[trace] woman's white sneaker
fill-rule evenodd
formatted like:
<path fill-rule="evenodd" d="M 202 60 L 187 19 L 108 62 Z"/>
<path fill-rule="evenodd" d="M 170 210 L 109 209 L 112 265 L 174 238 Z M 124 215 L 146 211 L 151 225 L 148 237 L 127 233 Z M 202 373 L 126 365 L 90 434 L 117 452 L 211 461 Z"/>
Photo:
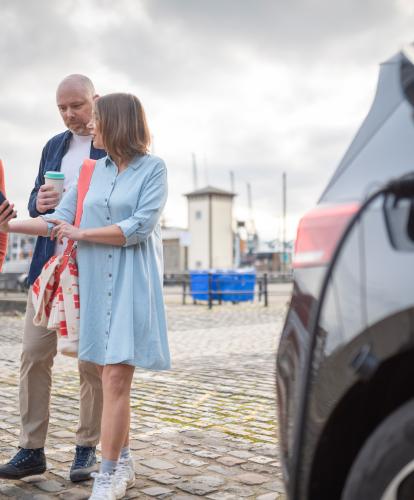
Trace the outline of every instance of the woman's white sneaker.
<path fill-rule="evenodd" d="M 114 489 L 117 500 L 124 497 L 126 493 L 126 490 L 134 486 L 135 482 L 135 476 L 134 463 L 132 458 L 124 459 L 120 458 L 115 470 L 114 477 Z"/>
<path fill-rule="evenodd" d="M 116 500 L 117 498 L 115 493 L 114 484 L 114 474 L 104 473 L 92 473 L 91 476 L 94 480 L 92 494 L 89 498 L 89 500 Z"/>

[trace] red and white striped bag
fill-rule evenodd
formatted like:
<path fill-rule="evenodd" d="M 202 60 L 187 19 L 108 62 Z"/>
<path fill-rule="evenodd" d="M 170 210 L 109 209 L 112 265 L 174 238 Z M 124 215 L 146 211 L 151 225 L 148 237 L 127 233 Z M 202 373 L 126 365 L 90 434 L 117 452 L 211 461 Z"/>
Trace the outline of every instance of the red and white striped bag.
<path fill-rule="evenodd" d="M 50 257 L 44 266 L 41 273 L 34 283 L 32 289 L 32 296 L 35 313 L 33 321 L 34 325 L 56 331 L 58 335 L 58 351 L 66 355 L 76 357 L 78 353 L 79 335 L 80 309 L 78 277 L 78 269 L 76 261 L 76 247 L 73 240 L 70 239 L 63 254 Z M 74 225 L 78 228 L 82 216 L 84 199 L 88 191 L 96 160 L 84 160 L 78 182 L 78 195 L 76 213 Z"/>

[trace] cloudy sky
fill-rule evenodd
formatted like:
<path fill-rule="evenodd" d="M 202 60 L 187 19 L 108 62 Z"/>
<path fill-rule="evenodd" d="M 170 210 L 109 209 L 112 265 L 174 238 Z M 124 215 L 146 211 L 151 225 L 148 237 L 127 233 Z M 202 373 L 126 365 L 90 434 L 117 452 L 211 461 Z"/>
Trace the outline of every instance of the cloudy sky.
<path fill-rule="evenodd" d="M 1 75 L 0 84 L 0 156 L 5 163 L 9 198 L 16 202 L 20 215 L 26 215 L 27 200 L 35 178 L 43 145 L 53 135 L 63 130 L 55 104 L 55 87 L 69 73 L 83 73 L 90 76 L 100 94 L 116 91 L 134 92 L 144 104 L 154 138 L 155 153 L 164 158 L 169 169 L 170 195 L 164 218 L 171 225 L 186 226 L 186 202 L 182 194 L 193 189 L 191 153 L 197 154 L 199 188 L 207 184 L 230 190 L 230 170 L 235 174 L 235 216 L 249 219 L 246 183 L 251 183 L 253 198 L 253 216 L 262 239 L 272 239 L 281 235 L 281 173 L 286 170 L 288 182 L 288 235 L 293 238 L 298 218 L 314 204 L 369 108 L 375 91 L 379 63 L 413 40 L 414 3 L 410 0 L 118 0 L 0 0 L 2 27 L 0 34 Z"/>

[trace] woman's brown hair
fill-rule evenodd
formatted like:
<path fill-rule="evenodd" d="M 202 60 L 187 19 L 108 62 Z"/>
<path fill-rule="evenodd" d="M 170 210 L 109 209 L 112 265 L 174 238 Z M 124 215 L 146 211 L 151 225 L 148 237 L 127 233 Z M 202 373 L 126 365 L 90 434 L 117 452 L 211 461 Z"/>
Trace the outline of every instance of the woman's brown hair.
<path fill-rule="evenodd" d="M 132 94 L 122 93 L 112 93 L 98 98 L 95 104 L 95 119 L 102 136 L 103 145 L 110 156 L 127 160 L 131 160 L 134 156 L 148 153 L 151 139 L 144 110 L 138 98 Z"/>

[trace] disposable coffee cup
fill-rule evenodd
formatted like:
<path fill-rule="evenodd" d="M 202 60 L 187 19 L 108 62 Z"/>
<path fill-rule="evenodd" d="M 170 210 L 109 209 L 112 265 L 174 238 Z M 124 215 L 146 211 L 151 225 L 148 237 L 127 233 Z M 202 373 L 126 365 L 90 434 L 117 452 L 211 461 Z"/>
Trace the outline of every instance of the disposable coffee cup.
<path fill-rule="evenodd" d="M 47 171 L 45 174 L 45 185 L 52 185 L 55 191 L 59 193 L 60 198 L 62 197 L 64 185 L 64 180 L 65 178 L 64 173 L 60 172 L 51 171 Z"/>

